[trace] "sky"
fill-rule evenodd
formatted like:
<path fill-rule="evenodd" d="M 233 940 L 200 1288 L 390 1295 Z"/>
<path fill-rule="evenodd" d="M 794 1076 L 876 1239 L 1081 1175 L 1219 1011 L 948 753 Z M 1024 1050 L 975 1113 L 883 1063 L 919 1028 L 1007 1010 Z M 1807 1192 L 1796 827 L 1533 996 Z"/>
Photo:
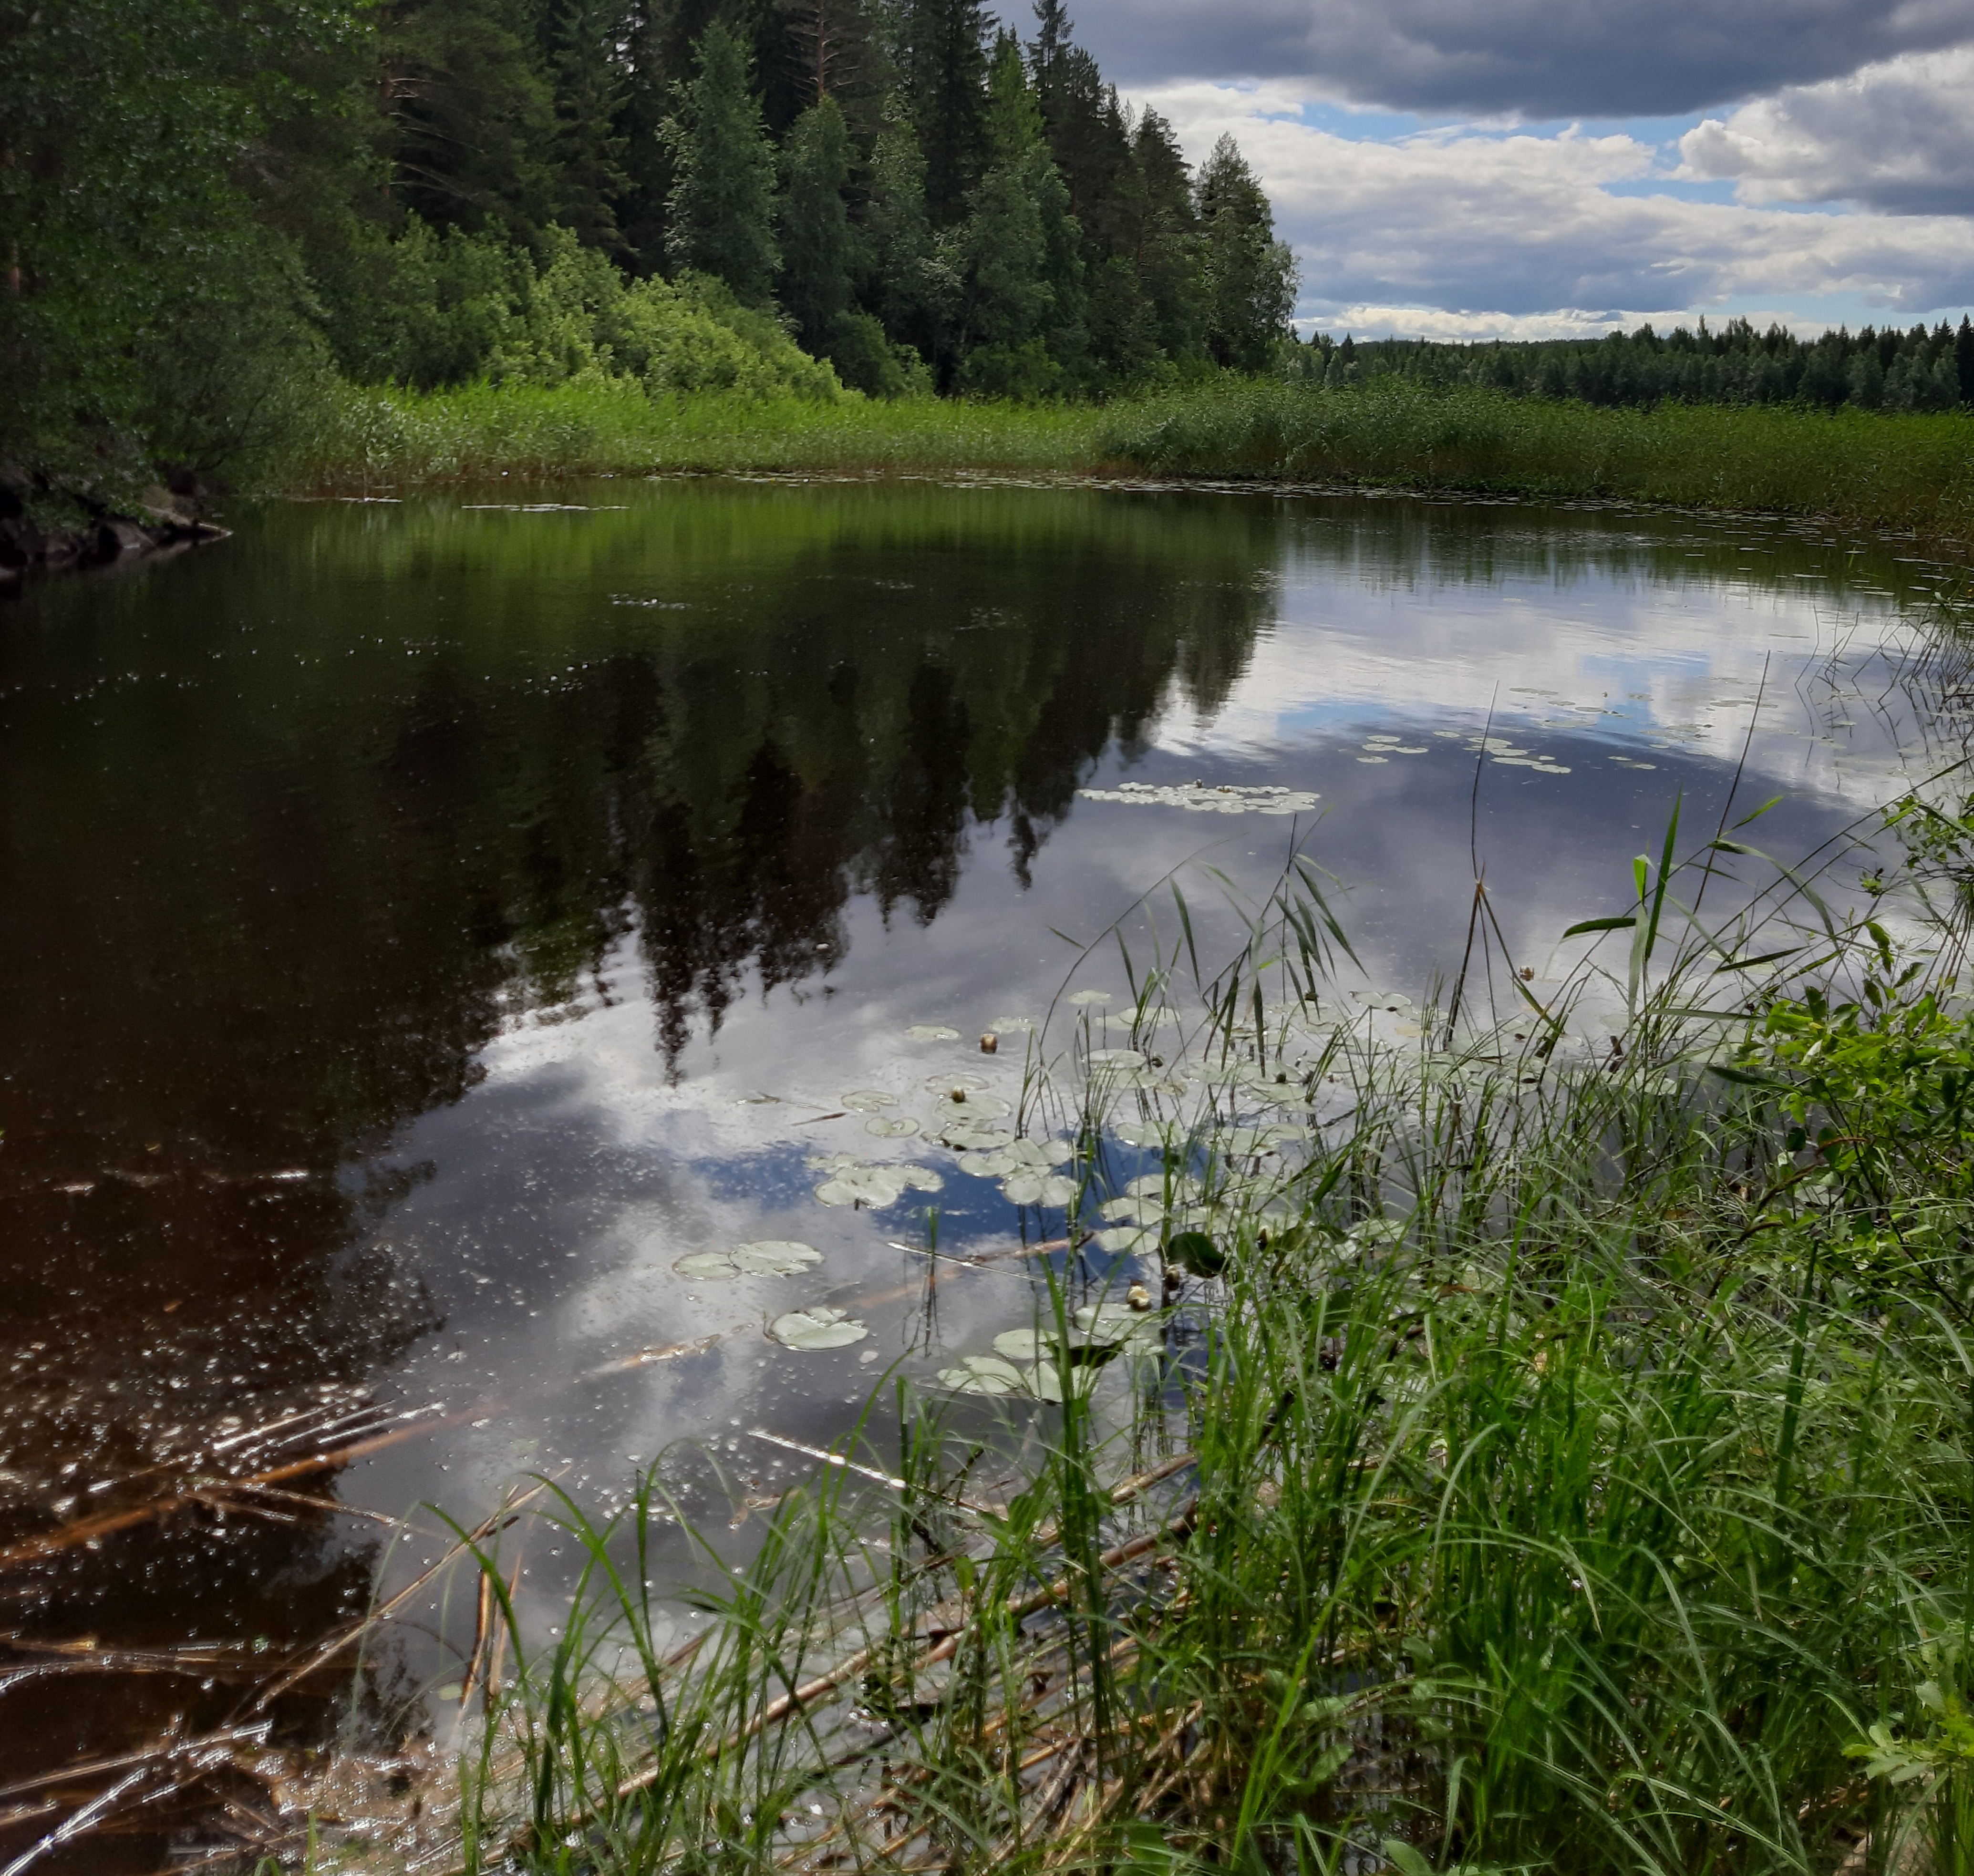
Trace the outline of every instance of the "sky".
<path fill-rule="evenodd" d="M 1159 110 L 1195 162 L 1230 130 L 1263 179 L 1300 267 L 1300 328 L 1362 336 L 1556 337 L 1739 314 L 1811 333 L 1829 326 L 1955 321 L 1974 301 L 1974 0 L 1071 0 L 1075 33 L 1133 105 Z"/>

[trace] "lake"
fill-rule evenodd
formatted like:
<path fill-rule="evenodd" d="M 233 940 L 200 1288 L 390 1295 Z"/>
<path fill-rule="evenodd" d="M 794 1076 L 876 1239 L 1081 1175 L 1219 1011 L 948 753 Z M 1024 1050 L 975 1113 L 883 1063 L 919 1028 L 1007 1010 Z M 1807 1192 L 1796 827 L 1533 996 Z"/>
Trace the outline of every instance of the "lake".
<path fill-rule="evenodd" d="M 1176 879 L 1208 950 L 1239 935 L 1227 894 L 1264 892 L 1295 849 L 1311 857 L 1356 955 L 1336 991 L 1427 997 L 1458 966 L 1479 870 L 1517 960 L 1546 982 L 1564 927 L 1630 904 L 1632 855 L 1656 849 L 1675 797 L 1690 828 L 1759 808 L 1766 849 L 1808 854 L 1965 750 L 1956 578 L 1907 549 L 1766 520 L 1274 492 L 922 481 L 615 480 L 242 510 L 231 540 L 120 574 L 43 584 L 0 613 L 0 1175 L 8 1195 L 0 1432 L 7 1851 L 25 1848 L 111 1776 L 45 1776 L 161 1736 L 267 1725 L 271 1746 L 317 1743 L 349 1713 L 386 1743 L 415 1715 L 443 1743 L 474 1622 L 471 1592 L 415 1588 L 387 1642 L 261 1697 L 444 1548 L 430 1502 L 471 1523 L 528 1472 L 605 1508 L 663 1454 L 684 1509 L 740 1557 L 754 1517 L 851 1428 L 887 1376 L 936 1391 L 954 1354 L 1029 1318 L 1035 1260 L 928 1264 L 1059 1238 L 1064 1214 L 959 1163 L 956 1108 L 991 1136 L 1019 1098 L 1028 1053 L 1122 1003 L 1151 945 L 1176 942 Z M 149 1871 L 173 1845 L 225 1841 L 212 1785 L 38 1867 Z M 542 1551 L 522 1592 L 545 1631 L 569 1562 Z M 1832 889 L 1854 890 L 1859 865 L 1840 844 Z M 692 1567 L 672 1527 L 659 1566 Z M 927 1269 L 953 1271 L 927 1319 Z"/>

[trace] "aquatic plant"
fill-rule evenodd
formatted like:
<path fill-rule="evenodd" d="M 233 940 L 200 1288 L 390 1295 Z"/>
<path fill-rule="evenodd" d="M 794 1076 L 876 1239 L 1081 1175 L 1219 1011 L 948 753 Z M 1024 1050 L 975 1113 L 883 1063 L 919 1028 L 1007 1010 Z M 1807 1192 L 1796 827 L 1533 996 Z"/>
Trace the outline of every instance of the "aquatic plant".
<path fill-rule="evenodd" d="M 1182 881 L 1165 881 L 1085 952 L 1113 958 L 1128 994 L 1070 990 L 1027 1030 L 1023 1101 L 983 1174 L 1064 1179 L 1067 1233 L 1033 1255 L 1035 1315 L 949 1357 L 928 1395 L 897 1379 L 741 1558 L 696 1532 L 710 1582 L 697 1635 L 665 1654 L 650 1533 L 685 1514 L 654 1472 L 614 1519 L 595 1518 L 557 1490 L 536 1514 L 580 1546 L 582 1579 L 549 1641 L 533 1642 L 498 1531 L 462 1533 L 489 1601 L 461 1706 L 477 1702 L 461 1794 L 424 1821 L 472 1869 L 1087 1867 L 1799 1871 L 1966 1865 L 1974 1455 L 1970 1437 L 1968 1113 L 1974 1061 L 1962 984 L 1974 805 L 1933 790 L 1797 865 L 1768 861 L 1727 818 L 1682 849 L 1677 803 L 1625 912 L 1572 927 L 1553 976 L 1510 952 L 1480 879 L 1461 969 L 1425 1003 L 1349 981 L 1351 953 L 1321 873 L 1298 855 L 1215 968 Z M 1841 910 L 1832 881 L 1874 847 L 1862 910 Z M 513 1665 L 503 1678 L 483 1667 L 497 1628 Z"/>

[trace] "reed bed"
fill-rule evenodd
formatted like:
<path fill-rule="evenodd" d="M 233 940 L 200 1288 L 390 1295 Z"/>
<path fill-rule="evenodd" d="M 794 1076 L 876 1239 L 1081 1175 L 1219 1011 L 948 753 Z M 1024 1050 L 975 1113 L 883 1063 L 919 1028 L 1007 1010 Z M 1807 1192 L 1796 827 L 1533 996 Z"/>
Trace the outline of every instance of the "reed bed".
<path fill-rule="evenodd" d="M 1820 515 L 1865 528 L 1910 531 L 1964 548 L 1974 544 L 1974 419 L 1962 412 L 1926 415 L 1673 403 L 1627 410 L 1512 395 L 1477 387 L 1435 389 L 1392 379 L 1333 391 L 1258 381 L 1117 407 L 1100 437 L 1100 451 L 1154 473 L 1633 501 L 1690 508 Z"/>
<path fill-rule="evenodd" d="M 652 398 L 632 382 L 598 379 L 551 387 L 479 385 L 433 393 L 345 387 L 274 480 L 294 493 L 361 494 L 445 484 L 596 474 L 731 473 L 1183 477 L 1628 501 L 1704 510 L 1815 515 L 1862 528 L 1907 533 L 1963 551 L 1974 546 L 1974 419 L 1963 412 L 1927 415 L 1671 404 L 1648 409 L 1608 409 L 1470 388 L 1435 389 L 1392 378 L 1337 389 L 1230 378 L 1185 391 L 1092 405 L 1022 405 L 952 399 L 756 399 L 713 394 Z"/>
<path fill-rule="evenodd" d="M 615 1518 L 598 1517 L 546 1482 L 531 1515 L 579 1547 L 582 1578 L 550 1638 L 531 1642 L 503 1518 L 457 1534 L 481 1583 L 459 1779 L 387 1842 L 297 1855 L 424 1871 L 1251 1870 L 1256 1871 L 1957 1871 L 1974 1868 L 1974 1667 L 1967 1106 L 1974 1082 L 1962 966 L 1974 887 L 1974 800 L 1937 787 L 1798 866 L 1766 860 L 1746 822 L 1683 840 L 1676 803 L 1625 914 L 1572 928 L 1554 976 L 1509 952 L 1480 879 L 1461 968 L 1422 1002 L 1360 985 L 1321 874 L 1295 858 L 1227 963 L 1204 966 L 1188 881 L 1168 879 L 1105 935 L 1130 980 L 1128 1048 L 1065 1000 L 1030 1044 L 1023 1136 L 1071 1146 L 1070 1243 L 1034 1263 L 1035 1320 L 917 1389 L 897 1379 L 736 1563 L 707 1537 L 702 1632 L 672 1648 L 651 1533 L 684 1512 L 655 1469 Z"/>

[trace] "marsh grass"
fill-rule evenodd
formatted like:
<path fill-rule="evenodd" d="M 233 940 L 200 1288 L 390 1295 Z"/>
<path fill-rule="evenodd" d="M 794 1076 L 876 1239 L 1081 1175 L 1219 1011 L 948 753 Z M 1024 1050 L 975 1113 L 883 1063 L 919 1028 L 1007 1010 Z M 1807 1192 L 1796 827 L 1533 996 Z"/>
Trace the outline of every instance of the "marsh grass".
<path fill-rule="evenodd" d="M 552 387 L 478 385 L 437 392 L 343 387 L 327 404 L 322 422 L 274 480 L 293 493 L 362 494 L 513 477 L 697 472 L 1173 477 L 1622 501 L 1699 509 L 1812 515 L 1974 547 L 1974 420 L 1963 414 L 1916 415 L 1667 404 L 1652 409 L 1608 409 L 1467 388 L 1437 389 L 1392 379 L 1336 390 L 1231 378 L 1181 392 L 1087 405 L 1023 405 L 925 398 L 884 402 L 743 398 L 710 394 L 652 398 L 634 384 L 598 379 Z"/>
<path fill-rule="evenodd" d="M 1861 858 L 1861 835 L 1798 867 L 1766 861 L 1743 822 L 1681 845 L 1677 805 L 1628 913 L 1577 928 L 1559 979 L 1526 977 L 1480 882 L 1458 1008 L 1338 990 L 1353 963 L 1321 873 L 1296 856 L 1264 904 L 1235 900 L 1246 936 L 1223 968 L 1202 966 L 1196 878 L 1166 880 L 1103 937 L 1128 973 L 1133 1062 L 1107 1048 L 1112 1025 L 1064 1003 L 1031 1040 L 1021 1120 L 1079 1142 L 1079 1252 L 1037 1263 L 1035 1364 L 992 1398 L 880 1389 L 839 1464 L 782 1500 L 744 1561 L 700 1536 L 702 1632 L 667 1654 L 649 1543 L 657 1521 L 684 1517 L 654 1475 L 608 1521 L 560 1493 L 543 1516 L 581 1547 L 582 1575 L 551 1639 L 534 1642 L 496 1525 L 469 1535 L 510 1668 L 480 1674 L 459 1799 L 445 1818 L 453 1867 L 577 1871 L 1058 1869 L 1743 1872 L 1974 1869 L 1974 1631 L 1967 1142 L 1974 1060 L 1959 984 L 1974 861 L 1974 802 L 1935 792 L 1886 818 L 1861 912 L 1841 910 L 1832 882 Z M 1115 1304 L 1134 1274 L 1155 1287 L 1128 1315 Z M 1707 920 L 1730 869 L 1742 904 Z M 1114 1217 L 1135 1251 L 1084 1234 Z"/>
<path fill-rule="evenodd" d="M 1943 541 L 1974 545 L 1974 420 L 1961 412 L 1923 415 L 1667 403 L 1647 409 L 1610 409 L 1469 388 L 1438 389 L 1385 379 L 1359 388 L 1321 391 L 1257 381 L 1117 407 L 1100 436 L 1100 452 L 1158 474 L 1635 501 L 1692 508 L 1821 515 L 1867 528 L 1914 531 Z"/>

